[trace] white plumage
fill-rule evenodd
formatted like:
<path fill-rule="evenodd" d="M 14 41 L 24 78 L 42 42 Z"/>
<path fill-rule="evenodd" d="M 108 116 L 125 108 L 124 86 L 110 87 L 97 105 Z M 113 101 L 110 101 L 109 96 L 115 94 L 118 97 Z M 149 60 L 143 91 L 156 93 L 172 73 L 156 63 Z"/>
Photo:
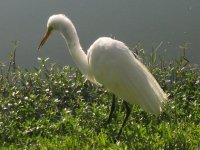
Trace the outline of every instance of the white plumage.
<path fill-rule="evenodd" d="M 145 66 L 137 59 L 135 57 L 125 44 L 119 41 L 106 37 L 102 37 L 96 40 L 90 47 L 87 52 L 87 56 L 82 49 L 79 40 L 76 30 L 74 26 L 70 20 L 64 15 L 58 14 L 50 17 L 47 24 L 47 32 L 42 41 L 39 48 L 43 45 L 53 30 L 60 32 L 66 41 L 68 47 L 71 55 L 74 61 L 80 70 L 86 78 L 94 83 L 103 85 L 110 90 L 115 94 L 131 104 L 137 104 L 146 111 L 157 115 L 161 113 L 164 102 L 167 100 L 167 97 L 155 79 Z"/>
<path fill-rule="evenodd" d="M 145 111 L 150 112 L 154 114 L 158 114 L 162 111 L 162 107 L 163 103 L 166 99 L 166 95 L 160 87 L 156 80 L 143 64 L 137 59 L 135 57 L 129 49 L 122 42 L 108 38 L 104 37 L 97 39 L 88 50 L 88 58 L 89 62 L 90 70 L 92 80 L 96 79 L 95 80 L 109 89 L 118 96 L 122 98 L 128 102 L 132 104 L 136 103 L 142 107 Z"/>

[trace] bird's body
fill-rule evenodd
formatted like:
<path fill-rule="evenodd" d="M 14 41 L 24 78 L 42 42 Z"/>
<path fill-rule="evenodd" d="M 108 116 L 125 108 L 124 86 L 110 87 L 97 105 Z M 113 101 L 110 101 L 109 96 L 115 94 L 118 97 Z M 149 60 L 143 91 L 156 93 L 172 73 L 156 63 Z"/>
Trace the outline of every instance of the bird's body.
<path fill-rule="evenodd" d="M 87 53 L 89 72 L 90 76 L 88 78 L 92 81 L 96 81 L 112 91 L 115 94 L 128 102 L 132 104 L 137 104 L 141 106 L 145 111 L 155 114 L 159 114 L 161 112 L 163 103 L 166 97 L 163 91 L 157 82 L 144 65 L 137 59 L 135 57 L 131 51 L 122 42 L 109 38 L 104 37 L 96 40 L 89 49 Z"/>
<path fill-rule="evenodd" d="M 90 47 L 87 52 L 87 54 L 82 50 L 76 30 L 74 26 L 70 20 L 64 15 L 54 15 L 49 18 L 47 25 L 48 30 L 39 47 L 40 48 L 45 42 L 53 30 L 60 32 L 66 41 L 68 47 L 71 55 L 73 59 L 77 66 L 86 78 L 94 83 L 101 84 L 103 85 L 115 94 L 128 102 L 132 104 L 137 104 L 143 108 L 146 111 L 157 115 L 161 113 L 163 104 L 167 99 L 166 95 L 161 88 L 157 81 L 144 65 L 137 59 L 125 44 L 119 41 L 106 37 L 102 37 L 96 40 Z"/>

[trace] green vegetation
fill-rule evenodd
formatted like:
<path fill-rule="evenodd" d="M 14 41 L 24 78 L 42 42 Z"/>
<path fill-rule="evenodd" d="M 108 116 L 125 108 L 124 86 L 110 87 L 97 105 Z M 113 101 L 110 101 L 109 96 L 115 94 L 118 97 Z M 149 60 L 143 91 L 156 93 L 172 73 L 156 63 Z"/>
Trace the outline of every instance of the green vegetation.
<path fill-rule="evenodd" d="M 176 149 L 200 149 L 200 83 L 199 66 L 195 67 L 188 63 L 184 55 L 175 61 L 166 63 L 163 58 L 158 59 L 153 51 L 149 60 L 140 48 L 136 47 L 135 50 L 143 59 L 146 64 L 154 75 L 163 88 L 169 95 L 169 101 L 166 105 L 164 111 L 159 117 L 146 113 L 137 106 L 133 106 L 131 115 L 127 124 L 123 131 L 120 142 L 115 143 L 114 139 L 123 121 L 125 108 L 122 104 L 122 100 L 118 98 L 118 101 L 114 117 L 111 124 L 107 125 L 105 123 L 108 117 L 112 98 L 112 94 L 107 91 L 103 88 L 93 85 L 82 77 L 79 71 L 69 67 L 57 67 L 54 65 L 47 65 L 47 59 L 39 59 L 41 65 L 33 70 L 22 70 L 16 66 L 12 58 L 8 67 L 1 65 L 0 84 L 0 143 L 1 149 L 96 149 Z"/>

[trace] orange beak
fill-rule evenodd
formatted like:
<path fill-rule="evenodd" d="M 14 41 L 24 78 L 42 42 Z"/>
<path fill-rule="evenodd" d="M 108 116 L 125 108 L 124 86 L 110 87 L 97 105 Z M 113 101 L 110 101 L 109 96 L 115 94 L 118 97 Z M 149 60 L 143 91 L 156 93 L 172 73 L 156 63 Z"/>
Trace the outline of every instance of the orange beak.
<path fill-rule="evenodd" d="M 48 29 L 46 33 L 42 39 L 42 40 L 38 48 L 38 50 L 44 45 L 48 38 L 51 33 L 52 30 L 50 29 Z"/>

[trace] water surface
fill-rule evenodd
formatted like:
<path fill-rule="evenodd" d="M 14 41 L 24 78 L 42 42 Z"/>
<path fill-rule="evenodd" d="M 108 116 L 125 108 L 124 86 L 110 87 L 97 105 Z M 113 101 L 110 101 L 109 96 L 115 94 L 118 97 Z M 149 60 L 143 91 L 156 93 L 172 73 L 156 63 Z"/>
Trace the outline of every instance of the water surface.
<path fill-rule="evenodd" d="M 91 44 L 100 36 L 111 36 L 126 43 L 127 46 L 132 47 L 139 41 L 141 42 L 146 51 L 150 51 L 154 47 L 155 47 L 162 41 L 163 43 L 157 52 L 168 59 L 179 56 L 181 51 L 178 46 L 189 42 L 189 49 L 187 52 L 187 56 L 191 62 L 200 64 L 200 16 L 200 0 L 167 0 L 169 1 L 161 0 L 114 0 L 103 0 L 99 1 L 89 0 L 78 0 L 74 1 L 70 0 L 61 0 L 57 1 L 53 0 L 36 0 L 32 1 L 20 0 L 8 0 L 0 2 L 0 61 L 6 61 L 8 58 L 12 50 L 12 46 L 11 41 L 16 40 L 20 42 L 20 44 L 17 50 L 17 64 L 21 65 L 27 69 L 39 64 L 37 62 L 37 57 L 50 57 L 50 62 L 55 62 L 59 65 L 74 65 L 74 64 L 68 52 L 64 41 L 59 34 L 54 34 L 48 41 L 40 52 L 36 50 L 41 39 L 41 38 L 46 30 L 46 23 L 49 16 L 53 14 L 60 13 L 66 14 L 73 22 L 77 29 L 83 49 L 86 51 Z"/>

